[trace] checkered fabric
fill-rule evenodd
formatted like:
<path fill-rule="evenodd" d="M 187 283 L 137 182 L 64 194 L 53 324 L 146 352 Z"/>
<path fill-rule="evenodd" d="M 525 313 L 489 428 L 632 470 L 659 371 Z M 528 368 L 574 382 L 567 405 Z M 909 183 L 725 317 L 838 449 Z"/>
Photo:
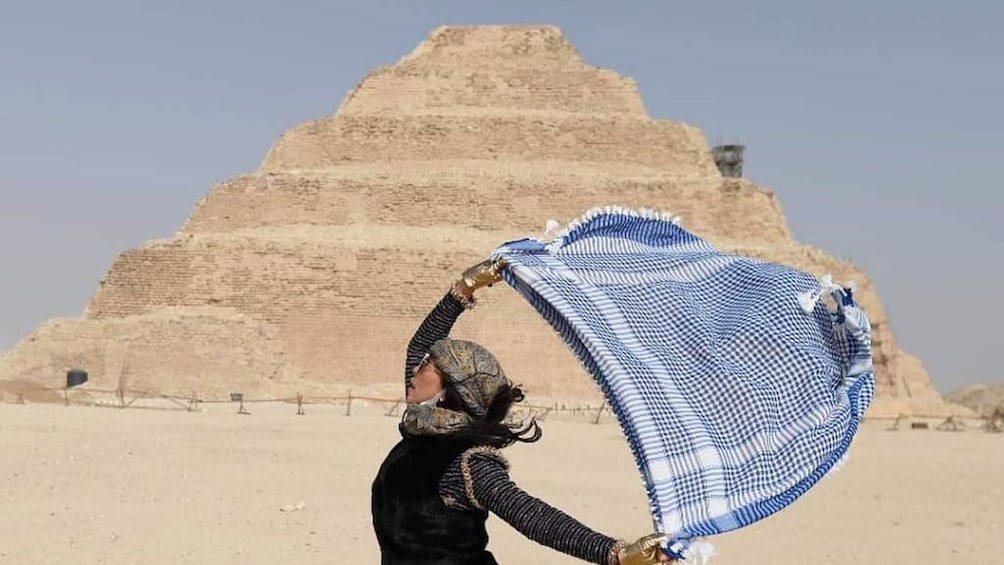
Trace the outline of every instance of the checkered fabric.
<path fill-rule="evenodd" d="M 671 535 L 667 550 L 674 557 L 685 557 L 694 539 L 739 528 L 778 512 L 805 492 L 843 458 L 874 392 L 870 329 L 866 314 L 854 303 L 852 292 L 789 267 L 726 253 L 677 225 L 671 216 L 654 212 L 608 208 L 591 211 L 551 242 L 530 238 L 505 242 L 492 255 L 509 261 L 503 276 L 560 334 L 601 388 L 630 445 L 648 492 L 655 529 Z"/>

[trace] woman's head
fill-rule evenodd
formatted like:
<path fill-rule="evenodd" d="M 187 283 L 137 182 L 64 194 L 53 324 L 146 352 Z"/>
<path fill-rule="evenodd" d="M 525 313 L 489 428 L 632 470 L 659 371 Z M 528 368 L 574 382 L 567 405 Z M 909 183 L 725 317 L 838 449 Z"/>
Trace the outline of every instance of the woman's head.
<path fill-rule="evenodd" d="M 540 428 L 532 418 L 527 426 L 511 426 L 505 422 L 513 404 L 525 399 L 522 390 L 507 377 L 496 357 L 484 347 L 471 341 L 448 339 L 436 341 L 431 347 L 429 353 L 415 370 L 412 385 L 408 390 L 408 402 L 423 402 L 437 397 L 439 407 L 467 414 L 471 419 L 470 433 L 480 437 L 493 444 L 507 445 L 515 441 L 536 441 L 540 436 Z"/>
<path fill-rule="evenodd" d="M 483 418 L 496 395 L 505 387 L 512 387 L 512 383 L 506 375 L 496 357 L 484 347 L 472 341 L 449 339 L 443 339 L 432 344 L 429 353 L 430 359 L 442 377 L 444 387 L 452 388 L 459 398 L 463 411 L 475 418 Z"/>

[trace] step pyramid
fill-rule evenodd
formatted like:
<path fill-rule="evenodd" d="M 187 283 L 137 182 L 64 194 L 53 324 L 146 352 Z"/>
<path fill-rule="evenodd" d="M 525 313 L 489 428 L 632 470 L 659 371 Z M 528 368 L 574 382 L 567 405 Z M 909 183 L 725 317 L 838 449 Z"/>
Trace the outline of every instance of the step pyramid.
<path fill-rule="evenodd" d="M 841 281 L 854 280 L 873 323 L 879 400 L 941 402 L 921 364 L 910 358 L 909 370 L 899 370 L 900 351 L 873 283 L 858 267 L 794 240 L 774 191 L 744 179 L 721 177 L 702 131 L 689 124 L 650 118 L 633 80 L 587 64 L 558 28 L 547 26 L 441 27 L 396 64 L 375 69 L 349 93 L 333 115 L 292 127 L 275 142 L 257 171 L 212 187 L 174 237 L 119 254 L 80 319 L 57 319 L 44 324 L 0 361 L 0 377 L 59 385 L 68 366 L 89 369 L 94 387 L 131 388 L 215 398 L 233 390 L 270 397 L 296 392 L 333 394 L 351 387 L 400 395 L 404 347 L 419 322 L 464 267 L 480 260 L 504 240 L 541 233 L 548 218 L 564 222 L 593 207 L 611 204 L 668 210 L 682 217 L 683 225 L 722 248 L 787 264 Z M 598 390 L 554 332 L 513 291 L 495 288 L 484 293 L 481 306 L 463 316 L 454 333 L 485 343 L 534 397 L 553 399 L 599 399 Z"/>

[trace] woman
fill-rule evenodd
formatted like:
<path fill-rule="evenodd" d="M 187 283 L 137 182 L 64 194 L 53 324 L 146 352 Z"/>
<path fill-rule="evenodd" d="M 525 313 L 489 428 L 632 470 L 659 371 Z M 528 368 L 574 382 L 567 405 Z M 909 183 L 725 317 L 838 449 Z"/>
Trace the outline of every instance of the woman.
<path fill-rule="evenodd" d="M 512 405 L 524 399 L 521 389 L 512 384 L 491 352 L 473 342 L 446 338 L 459 315 L 474 304 L 473 291 L 499 281 L 500 264 L 486 261 L 468 269 L 423 321 L 408 345 L 405 369 L 407 407 L 399 427 L 403 439 L 392 449 L 381 466 L 372 488 L 373 523 L 384 564 L 489 565 L 498 563 L 487 549 L 488 538 L 485 523 L 490 511 L 532 540 L 590 563 L 618 565 L 637 565 L 670 561 L 658 547 L 666 536 L 654 533 L 630 544 L 593 531 L 567 515 L 521 490 L 508 476 L 508 464 L 499 450 L 515 442 L 536 442 L 542 431 L 533 419 L 524 427 L 504 423 Z"/>

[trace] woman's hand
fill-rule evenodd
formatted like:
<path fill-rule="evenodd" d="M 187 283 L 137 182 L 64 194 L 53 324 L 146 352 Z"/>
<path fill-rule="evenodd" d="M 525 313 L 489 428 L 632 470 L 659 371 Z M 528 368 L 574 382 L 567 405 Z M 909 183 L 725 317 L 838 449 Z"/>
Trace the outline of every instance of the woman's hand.
<path fill-rule="evenodd" d="M 460 278 L 455 285 L 456 290 L 467 298 L 471 298 L 476 290 L 486 286 L 490 286 L 502 279 L 501 272 L 507 264 L 503 259 L 493 261 L 489 259 L 481 262 L 466 269 L 462 274 Z"/>
<path fill-rule="evenodd" d="M 666 563 L 674 561 L 663 552 L 660 547 L 668 538 L 667 534 L 653 533 L 627 544 L 622 545 L 617 552 L 617 565 L 654 565 L 660 563 Z"/>

